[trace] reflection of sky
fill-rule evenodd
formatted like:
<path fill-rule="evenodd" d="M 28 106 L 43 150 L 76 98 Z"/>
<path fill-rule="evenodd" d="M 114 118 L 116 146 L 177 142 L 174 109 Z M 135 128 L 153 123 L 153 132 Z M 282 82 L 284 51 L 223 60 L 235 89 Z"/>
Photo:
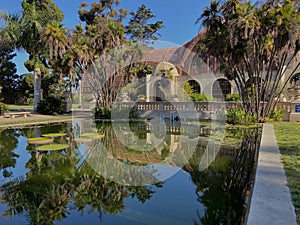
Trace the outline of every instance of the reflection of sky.
<path fill-rule="evenodd" d="M 159 172 L 155 173 L 155 175 L 156 178 L 161 181 L 164 181 L 170 178 L 180 171 L 182 169 L 178 167 L 174 167 L 167 165 L 155 164 L 157 165 L 152 165 L 154 166 L 154 170 L 156 170 Z"/>
<path fill-rule="evenodd" d="M 14 168 L 7 169 L 13 173 L 13 178 L 11 179 L 16 178 L 21 176 L 25 176 L 28 170 L 27 170 L 25 166 L 28 161 L 29 161 L 31 157 L 30 153 L 26 150 L 27 144 L 28 146 L 27 139 L 27 138 L 23 136 L 20 136 L 18 139 L 18 143 L 16 148 L 13 152 L 18 155 L 20 156 L 14 159 L 16 159 L 16 164 Z M 1 174 L 0 172 L 1 182 L 3 179 L 2 172 Z"/>
<path fill-rule="evenodd" d="M 196 187 L 191 180 L 190 176 L 181 170 L 179 172 L 164 183 L 162 188 L 152 187 L 155 192 L 150 200 L 148 200 L 143 204 L 136 199 L 128 198 L 125 199 L 125 208 L 122 213 L 114 216 L 106 214 L 102 215 L 101 222 L 99 217 L 99 213 L 95 212 L 89 214 L 88 209 L 82 214 L 75 210 L 71 210 L 69 216 L 62 221 L 54 222 L 58 225 L 69 224 L 92 224 L 115 225 L 117 224 L 130 225 L 185 225 L 194 224 L 193 220 L 199 221 L 197 214 L 197 211 L 203 217 L 205 208 L 197 201 L 197 197 L 195 193 Z"/>
<path fill-rule="evenodd" d="M 25 166 L 26 166 L 26 163 L 30 160 L 31 156 L 27 150 L 26 151 L 27 143 L 27 138 L 21 135 L 18 139 L 18 143 L 16 148 L 14 151 L 15 155 L 16 154 L 20 156 L 16 159 L 16 164 L 14 168 L 10 168 L 7 170 L 13 173 L 13 177 L 9 179 L 14 179 L 19 177 L 22 176 L 26 177 L 25 176 L 28 171 Z M 0 204 L 0 220 L 0 224 L 11 225 L 24 224 L 24 218 L 20 216 L 15 216 L 13 220 L 7 219 L 9 218 L 4 218 L 1 215 L 6 209 L 7 211 L 7 205 L 5 204 Z M 3 179 L 2 172 L 1 170 L 0 176 L 1 182 L 0 186 L 1 185 L 3 184 Z M 8 180 L 4 181 L 7 182 L 7 181 Z"/>
<path fill-rule="evenodd" d="M 181 225 L 194 224 L 192 219 L 197 220 L 197 210 L 199 210 L 199 214 L 202 215 L 204 214 L 204 207 L 197 201 L 197 197 L 195 193 L 196 187 L 192 182 L 190 177 L 186 172 L 185 174 L 182 170 L 168 180 L 163 184 L 163 188 L 156 188 L 154 189 L 156 192 L 151 199 L 147 201 L 143 204 L 138 204 L 136 199 L 133 200 L 129 198 L 125 200 L 126 204 L 126 207 L 121 217 L 130 218 L 135 221 L 139 221 L 141 225 L 142 224 L 153 225 L 151 224 L 162 225 Z"/>

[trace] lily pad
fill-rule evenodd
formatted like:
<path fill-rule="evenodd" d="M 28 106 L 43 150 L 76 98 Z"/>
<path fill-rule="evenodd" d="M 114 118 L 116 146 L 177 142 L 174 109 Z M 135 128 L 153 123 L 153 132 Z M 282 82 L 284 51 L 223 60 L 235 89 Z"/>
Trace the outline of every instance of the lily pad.
<path fill-rule="evenodd" d="M 29 144 L 49 144 L 53 142 L 53 139 L 45 137 L 38 137 L 36 138 L 28 138 L 28 140 L 27 140 Z"/>
<path fill-rule="evenodd" d="M 87 142 L 91 142 L 93 140 L 91 138 L 81 137 L 80 138 L 76 138 L 72 141 L 79 143 Z"/>
<path fill-rule="evenodd" d="M 69 147 L 69 145 L 61 144 L 51 144 L 47 145 L 43 145 L 38 147 L 37 150 L 40 151 L 50 151 L 63 150 Z"/>
<path fill-rule="evenodd" d="M 47 133 L 49 134 L 44 134 L 41 136 L 46 137 L 59 137 L 66 136 L 66 133 Z"/>
<path fill-rule="evenodd" d="M 80 135 L 81 137 L 94 138 L 103 138 L 104 136 L 104 134 L 100 134 L 95 132 L 96 133 L 85 133 Z"/>

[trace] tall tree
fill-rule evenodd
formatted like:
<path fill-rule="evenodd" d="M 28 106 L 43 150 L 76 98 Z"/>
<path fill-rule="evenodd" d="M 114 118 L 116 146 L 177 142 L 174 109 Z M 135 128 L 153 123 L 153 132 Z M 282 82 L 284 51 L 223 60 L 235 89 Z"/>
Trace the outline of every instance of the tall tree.
<path fill-rule="evenodd" d="M 34 71 L 34 111 L 36 111 L 37 106 L 40 101 L 41 97 L 41 85 L 42 73 L 44 69 L 45 59 L 45 44 L 42 40 L 42 36 L 43 36 L 48 25 L 49 24 L 54 21 L 63 21 L 63 15 L 62 11 L 58 9 L 54 3 L 50 0 L 23 0 L 22 5 L 23 9 L 23 13 L 21 19 L 20 19 L 22 31 L 21 36 L 21 45 L 26 51 L 30 55 L 30 59 L 26 66 L 29 71 Z"/>
<path fill-rule="evenodd" d="M 150 22 L 154 20 L 155 16 L 152 12 L 150 8 L 147 8 L 143 3 L 136 12 L 130 12 L 131 17 L 128 24 L 125 28 L 126 33 L 129 37 L 134 43 L 138 43 L 136 48 L 144 49 L 146 44 L 150 43 L 158 39 L 159 34 L 158 31 L 164 27 L 163 21 L 159 20 L 152 23 Z M 151 73 L 152 67 L 148 66 L 143 62 L 139 62 L 142 60 L 137 60 L 137 62 L 130 64 L 128 67 L 127 74 L 128 72 L 131 80 L 134 77 L 142 78 Z M 139 90 L 145 95 L 145 87 L 147 85 L 140 84 L 141 88 L 139 88 L 144 90 Z M 142 50 L 139 54 L 142 59 L 143 52 Z M 143 79 L 138 80 L 143 83 Z"/>
<path fill-rule="evenodd" d="M 54 21 L 62 22 L 63 18 L 63 14 L 61 10 L 50 0 L 22 0 L 22 16 L 19 18 L 6 16 L 2 16 L 6 23 L 6 25 L 2 31 L 1 29 L 1 35 L 2 39 L 7 40 L 7 37 L 13 37 L 12 42 L 13 47 L 22 48 L 29 54 L 29 61 L 26 62 L 25 65 L 28 70 L 34 72 L 34 111 L 36 111 L 36 108 L 41 98 L 41 83 L 42 75 L 45 71 L 45 66 L 47 63 L 46 57 L 47 53 L 47 48 L 45 48 L 45 42 L 43 42 L 42 38 L 48 25 Z"/>
<path fill-rule="evenodd" d="M 116 94 L 116 90 L 119 83 L 114 82 L 118 73 L 111 74 L 105 71 L 108 61 L 102 60 L 103 56 L 105 58 L 106 53 L 120 46 L 125 43 L 124 28 L 122 21 L 125 17 L 128 11 L 124 9 L 115 10 L 119 4 L 119 1 L 113 0 L 101 0 L 98 2 L 93 2 L 90 6 L 83 2 L 78 12 L 80 18 L 84 23 L 76 27 L 76 30 L 71 34 L 72 45 L 72 57 L 71 61 L 73 61 L 75 66 L 73 70 L 78 72 L 81 80 L 82 75 L 86 76 L 85 83 L 89 83 L 92 92 L 97 100 L 98 105 L 101 105 L 107 108 L 111 106 L 113 99 Z M 98 71 L 100 63 L 102 67 L 102 71 Z"/>
<path fill-rule="evenodd" d="M 16 68 L 16 64 L 11 60 L 17 55 L 14 53 L 12 48 L 0 48 L 0 86 L 2 86 L 2 92 L 3 98 L 5 103 L 16 103 L 13 101 L 17 99 L 17 98 L 16 94 L 18 90 L 19 86 L 19 77 L 16 73 L 17 69 Z"/>
<path fill-rule="evenodd" d="M 41 38 L 42 41 L 47 44 L 48 53 L 47 57 L 50 65 L 54 71 L 54 73 L 58 73 L 59 77 L 58 80 L 63 83 L 63 77 L 69 75 L 69 73 L 66 73 L 64 64 L 65 62 L 65 55 L 70 48 L 69 43 L 69 37 L 68 37 L 66 28 L 62 25 L 60 21 L 58 21 L 54 20 L 49 23 L 44 33 Z"/>
<path fill-rule="evenodd" d="M 154 23 L 149 23 L 149 19 L 150 20 L 155 17 L 150 8 L 148 8 L 143 4 L 138 8 L 137 12 L 130 12 L 131 18 L 129 22 L 129 23 L 130 24 L 125 27 L 126 31 L 126 33 L 131 37 L 129 38 L 140 43 L 145 43 L 150 41 L 157 40 L 157 36 L 155 35 L 161 35 L 156 32 L 164 27 L 163 22 L 159 20 Z"/>
<path fill-rule="evenodd" d="M 31 73 L 27 73 L 20 76 L 20 91 L 21 95 L 25 97 L 27 101 L 27 104 L 31 104 L 33 103 L 32 101 L 34 93 L 33 92 L 34 88 L 33 87 L 33 74 Z"/>
<path fill-rule="evenodd" d="M 255 4 L 250 1 L 232 0 L 228 0 L 222 4 L 218 1 L 211 1 L 211 9 L 205 9 L 197 22 L 201 21 L 206 29 L 206 33 L 203 51 L 218 58 L 221 64 L 221 70 L 228 79 L 234 80 L 242 97 L 244 110 L 256 116 L 258 120 L 264 121 L 265 117 L 271 113 L 275 95 L 284 76 L 287 78 L 281 90 L 286 86 L 300 64 L 296 59 L 300 49 L 299 33 L 300 21 L 299 9 L 295 1 L 289 0 L 277 1 L 279 0 L 270 0 L 260 3 Z M 204 44 L 202 39 L 200 44 Z"/>

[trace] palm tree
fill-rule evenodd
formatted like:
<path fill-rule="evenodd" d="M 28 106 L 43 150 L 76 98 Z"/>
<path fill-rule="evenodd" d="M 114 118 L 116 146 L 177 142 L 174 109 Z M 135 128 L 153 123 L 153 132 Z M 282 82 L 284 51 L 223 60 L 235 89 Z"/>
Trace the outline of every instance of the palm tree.
<path fill-rule="evenodd" d="M 281 4 L 275 0 L 260 4 L 261 5 L 237 0 L 230 0 L 219 6 L 216 1 L 213 1 L 210 8 L 205 9 L 198 21 L 202 20 L 203 24 L 206 28 L 206 35 L 204 42 L 204 51 L 218 58 L 221 63 L 221 67 L 222 71 L 227 78 L 234 80 L 239 91 L 242 97 L 244 110 L 252 114 L 259 120 L 264 121 L 265 117 L 272 112 L 271 106 L 275 106 L 273 100 L 283 76 L 291 77 L 300 65 L 300 63 L 296 62 L 291 73 L 285 74 L 293 62 L 300 49 L 299 32 L 300 22 L 297 4 L 293 1 L 285 1 Z M 285 85 L 290 81 L 287 78 Z"/>
<path fill-rule="evenodd" d="M 30 3 L 25 0 L 22 3 L 23 10 L 23 14 L 21 20 L 22 31 L 21 36 L 21 45 L 26 51 L 30 56 L 30 60 L 32 61 L 30 66 L 33 66 L 34 76 L 34 112 L 36 112 L 37 106 L 40 101 L 41 97 L 41 75 L 43 67 L 43 63 L 45 52 L 44 44 L 41 40 L 41 38 L 44 34 L 48 24 L 55 20 L 58 21 L 63 19 L 63 16 L 59 16 L 60 14 L 62 15 L 61 11 L 57 9 L 53 12 L 49 12 L 49 10 L 39 8 L 43 1 L 33 1 Z M 48 1 L 47 0 L 48 4 L 54 3 Z"/>
<path fill-rule="evenodd" d="M 202 22 L 202 23 L 208 30 L 215 31 L 222 22 L 221 7 L 221 5 L 220 0 L 214 0 L 210 2 L 210 7 L 206 7 L 203 11 L 199 18 L 196 21 L 196 23 L 199 23 L 201 20 Z"/>
<path fill-rule="evenodd" d="M 0 20 L 2 20 L 5 24 L 4 28 L 0 30 L 0 48 L 7 47 L 7 45 L 14 47 L 19 41 L 20 35 L 19 37 L 20 28 L 19 23 L 19 19 L 18 15 L 14 14 L 9 14 L 5 12 L 1 12 L 0 15 Z M 16 47 L 20 47 L 18 46 L 16 46 Z"/>
<path fill-rule="evenodd" d="M 38 0 L 34 1 L 26 0 L 22 0 L 22 7 L 23 9 L 21 18 L 16 18 L 16 16 L 10 16 L 3 14 L 1 16 L 5 23 L 5 27 L 1 32 L 1 42 L 10 39 L 10 43 L 15 47 L 24 49 L 29 55 L 29 61 L 25 63 L 25 65 L 29 71 L 34 71 L 34 111 L 36 111 L 36 108 L 41 98 L 41 77 L 45 69 L 46 60 L 45 59 L 46 52 L 45 45 L 41 38 L 45 32 L 48 24 L 53 21 L 62 21 L 63 17 L 62 13 L 54 4 L 51 0 Z"/>
<path fill-rule="evenodd" d="M 49 53 L 49 58 L 50 60 L 54 60 L 59 58 L 62 59 L 65 52 L 66 52 L 67 48 L 68 40 L 66 28 L 58 21 L 51 21 L 47 26 L 46 30 L 42 36 L 42 40 L 48 45 Z"/>
<path fill-rule="evenodd" d="M 70 48 L 66 28 L 58 21 L 51 21 L 47 26 L 47 27 L 44 33 L 41 37 L 41 40 L 47 45 L 49 53 L 49 62 L 51 65 L 53 69 L 57 70 L 60 76 L 60 80 L 62 83 L 63 79 L 65 55 Z"/>

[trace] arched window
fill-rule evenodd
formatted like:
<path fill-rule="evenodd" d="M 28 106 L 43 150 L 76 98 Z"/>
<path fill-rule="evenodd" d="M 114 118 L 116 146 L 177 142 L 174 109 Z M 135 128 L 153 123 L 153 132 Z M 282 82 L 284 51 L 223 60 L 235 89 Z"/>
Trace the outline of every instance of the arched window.
<path fill-rule="evenodd" d="M 188 82 L 190 86 L 194 92 L 195 93 L 201 93 L 201 88 L 198 82 L 194 80 L 189 80 Z"/>
<path fill-rule="evenodd" d="M 227 79 L 221 78 L 214 82 L 212 89 L 213 98 L 216 100 L 223 101 L 225 100 L 226 96 L 226 95 L 231 93 L 231 85 L 229 81 Z"/>

